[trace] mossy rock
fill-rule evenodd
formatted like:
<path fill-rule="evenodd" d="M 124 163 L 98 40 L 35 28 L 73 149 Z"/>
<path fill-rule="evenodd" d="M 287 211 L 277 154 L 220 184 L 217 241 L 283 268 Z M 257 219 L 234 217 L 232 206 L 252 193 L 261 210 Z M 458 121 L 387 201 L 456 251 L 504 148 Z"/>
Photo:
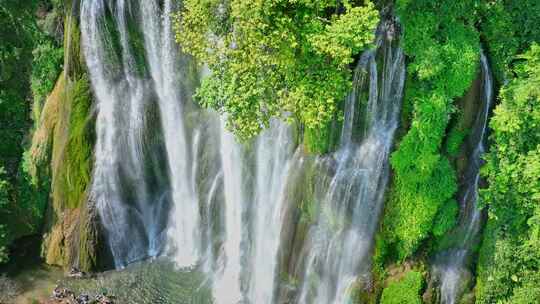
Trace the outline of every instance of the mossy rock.
<path fill-rule="evenodd" d="M 380 303 L 383 304 L 422 304 L 423 302 L 421 297 L 421 293 L 424 285 L 424 279 L 422 273 L 417 271 L 411 270 L 403 275 L 402 277 L 395 281 L 391 281 L 383 291 Z"/>
<path fill-rule="evenodd" d="M 66 4 L 64 52 L 64 69 L 46 103 L 40 116 L 40 120 L 33 137 L 32 147 L 30 153 L 34 170 L 45 164 L 50 164 L 51 190 L 51 202 L 46 219 L 42 254 L 47 263 L 65 267 L 76 266 L 82 270 L 87 271 L 96 268 L 98 259 L 97 253 L 99 242 L 99 233 L 97 225 L 97 214 L 88 200 L 92 169 L 92 153 L 95 141 L 94 120 L 92 112 L 93 99 L 81 49 L 78 17 L 70 5 Z"/>

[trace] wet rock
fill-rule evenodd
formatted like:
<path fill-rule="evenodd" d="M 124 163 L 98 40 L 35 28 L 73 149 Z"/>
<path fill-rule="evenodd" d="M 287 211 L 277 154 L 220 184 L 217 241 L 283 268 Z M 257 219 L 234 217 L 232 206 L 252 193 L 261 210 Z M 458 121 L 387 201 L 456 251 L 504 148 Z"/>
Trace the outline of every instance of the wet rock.
<path fill-rule="evenodd" d="M 73 298 L 74 296 L 73 292 L 65 288 L 60 287 L 57 285 L 53 290 L 51 298 L 54 299 L 60 300 L 62 299 Z"/>
<path fill-rule="evenodd" d="M 68 274 L 68 277 L 71 278 L 82 278 L 86 276 L 86 273 L 82 271 L 75 267 L 72 267 Z"/>
<path fill-rule="evenodd" d="M 113 296 L 108 296 L 104 294 L 101 294 L 96 297 L 97 304 L 113 304 Z"/>
<path fill-rule="evenodd" d="M 88 294 L 83 293 L 77 296 L 75 293 L 65 288 L 61 287 L 57 285 L 54 289 L 50 298 L 49 301 L 45 302 L 47 304 L 114 304 L 114 296 L 103 293 L 96 295 L 95 297 Z"/>
<path fill-rule="evenodd" d="M 90 304 L 91 299 L 89 295 L 85 294 L 81 294 L 76 298 L 76 302 L 79 304 Z"/>

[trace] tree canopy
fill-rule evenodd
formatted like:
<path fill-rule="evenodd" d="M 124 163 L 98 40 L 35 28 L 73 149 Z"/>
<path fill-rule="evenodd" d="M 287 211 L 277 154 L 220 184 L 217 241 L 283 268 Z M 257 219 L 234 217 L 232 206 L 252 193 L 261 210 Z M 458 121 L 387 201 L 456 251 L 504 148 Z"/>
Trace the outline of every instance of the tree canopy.
<path fill-rule="evenodd" d="M 351 85 L 351 69 L 348 65 L 354 61 L 354 56 L 373 42 L 379 15 L 373 4 L 368 1 L 361 5 L 356 5 L 351 1 L 337 1 L 333 0 L 317 1 L 303 0 L 299 1 L 289 0 L 256 1 L 186 0 L 182 11 L 177 15 L 175 28 L 177 40 L 185 51 L 193 55 L 199 62 L 207 65 L 211 72 L 209 76 L 203 79 L 202 84 L 196 95 L 201 104 L 226 114 L 228 118 L 228 126 L 242 139 L 247 139 L 259 133 L 269 122 L 272 117 L 296 118 L 308 128 L 317 129 L 324 127 L 334 116 L 338 104 L 347 94 Z"/>

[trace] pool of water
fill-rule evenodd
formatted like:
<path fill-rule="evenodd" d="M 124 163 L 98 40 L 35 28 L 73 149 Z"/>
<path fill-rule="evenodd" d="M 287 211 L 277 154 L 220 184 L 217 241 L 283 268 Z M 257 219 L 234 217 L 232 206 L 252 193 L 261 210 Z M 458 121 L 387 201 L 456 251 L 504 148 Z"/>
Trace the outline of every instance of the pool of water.
<path fill-rule="evenodd" d="M 111 294 L 115 296 L 117 303 L 138 304 L 212 304 L 211 293 L 202 274 L 194 270 L 182 270 L 176 269 L 172 263 L 167 261 L 152 261 L 132 265 L 120 271 L 111 271 L 99 274 L 92 278 L 88 279 L 72 279 L 64 280 L 61 285 L 73 291 L 78 294 L 85 293 L 92 296 L 101 293 Z"/>
<path fill-rule="evenodd" d="M 102 272 L 83 279 L 74 279 L 66 278 L 65 273 L 61 268 L 44 265 L 39 255 L 40 249 L 40 236 L 23 238 L 18 241 L 8 264 L 0 265 L 0 277 L 5 276 L 18 287 L 18 296 L 14 299 L 10 297 L 7 303 L 1 303 L 7 292 L 0 287 L 0 304 L 29 304 L 40 303 L 49 298 L 56 285 L 67 288 L 77 294 L 84 293 L 93 296 L 103 292 L 116 297 L 116 304 L 212 304 L 212 298 L 208 283 L 199 271 L 191 269 L 179 269 L 171 262 L 165 259 L 146 261 L 130 265 L 123 270 Z"/>
<path fill-rule="evenodd" d="M 15 304 L 27 304 L 40 303 L 49 298 L 56 285 L 64 287 L 78 295 L 84 293 L 93 297 L 98 294 L 114 295 L 116 303 L 129 304 L 212 304 L 211 293 L 204 276 L 195 270 L 178 269 L 169 261 L 153 261 L 134 264 L 122 270 L 116 271 L 109 271 L 93 275 L 87 278 L 79 279 L 66 278 L 63 271 L 59 268 L 41 265 L 33 265 L 33 267 L 27 267 L 9 278 L 19 286 L 19 295 L 13 300 Z"/>

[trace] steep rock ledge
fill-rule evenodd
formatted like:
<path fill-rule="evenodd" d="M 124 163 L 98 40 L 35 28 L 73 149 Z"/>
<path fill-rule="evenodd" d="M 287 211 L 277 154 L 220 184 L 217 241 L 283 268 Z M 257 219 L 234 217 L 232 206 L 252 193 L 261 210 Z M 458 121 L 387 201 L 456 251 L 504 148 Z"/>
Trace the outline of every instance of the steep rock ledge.
<path fill-rule="evenodd" d="M 70 1 L 66 2 L 64 44 L 64 69 L 57 82 L 53 91 L 49 96 L 40 115 L 40 120 L 34 133 L 30 152 L 34 174 L 38 175 L 49 174 L 51 181 L 51 192 L 45 223 L 42 254 L 48 264 L 57 265 L 66 268 L 74 266 L 87 271 L 97 266 L 97 252 L 99 236 L 97 221 L 97 214 L 88 196 L 92 169 L 92 154 L 94 139 L 94 125 L 92 111 L 92 96 L 85 68 L 84 59 L 80 50 L 80 32 L 78 18 L 78 3 Z"/>

